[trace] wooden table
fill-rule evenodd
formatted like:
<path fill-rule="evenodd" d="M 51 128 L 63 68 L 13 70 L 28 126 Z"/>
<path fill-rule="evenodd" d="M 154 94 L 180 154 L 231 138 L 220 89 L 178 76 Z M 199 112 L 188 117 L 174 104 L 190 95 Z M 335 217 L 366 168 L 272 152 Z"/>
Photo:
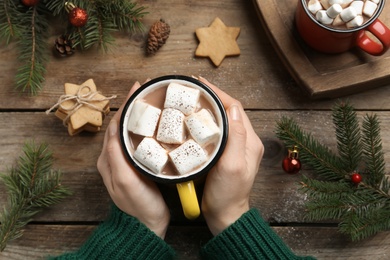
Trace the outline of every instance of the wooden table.
<path fill-rule="evenodd" d="M 33 222 L 27 226 L 23 237 L 9 244 L 4 252 L 0 254 L 0 259 L 35 259 L 77 249 L 107 215 L 110 200 L 96 167 L 96 162 L 101 149 L 105 129 L 113 113 L 106 117 L 102 131 L 96 134 L 84 133 L 70 138 L 61 121 L 53 115 L 46 115 L 45 110 L 52 106 L 63 93 L 64 82 L 81 83 L 90 78 L 94 79 L 99 90 L 106 96 L 115 94 L 119 97 L 110 103 L 114 112 L 124 100 L 129 89 L 136 80 L 142 82 L 149 78 L 170 74 L 201 75 L 209 80 L 242 102 L 253 125 L 265 146 L 265 154 L 251 196 L 251 205 L 261 210 L 264 217 L 297 254 L 312 255 L 320 259 L 390 259 L 390 231 L 380 233 L 373 237 L 360 242 L 351 242 L 338 232 L 337 223 L 309 223 L 304 221 L 304 208 L 305 196 L 298 192 L 296 183 L 301 179 L 299 175 L 289 175 L 283 172 L 281 164 L 286 152 L 274 133 L 276 121 L 284 115 L 293 117 L 323 143 L 331 147 L 336 147 L 330 111 L 336 100 L 311 100 L 295 82 L 279 59 L 262 27 L 252 0 L 204 0 L 198 1 L 158 0 L 137 2 L 148 7 L 149 15 L 143 20 L 147 28 L 156 20 L 163 18 L 171 25 L 171 34 L 166 45 L 153 57 L 144 56 L 144 45 L 146 34 L 139 33 L 130 36 L 121 34 L 116 36 L 116 46 L 111 53 L 104 55 L 93 50 L 63 59 L 50 58 L 44 89 L 36 96 L 21 95 L 14 87 L 14 76 L 18 67 L 17 51 L 14 45 L 0 47 L 0 119 L 2 123 L 0 130 L 0 172 L 6 171 L 16 160 L 24 143 L 29 140 L 48 143 L 54 154 L 54 168 L 63 171 L 63 183 L 71 188 L 74 194 L 63 202 L 35 217 Z M 219 68 L 214 67 L 209 59 L 193 57 L 198 43 L 194 33 L 196 28 L 208 26 L 218 15 L 227 26 L 241 27 L 241 33 L 238 41 L 242 55 L 225 59 Z M 175 248 L 182 259 L 197 259 L 198 249 L 212 237 L 203 221 L 188 222 L 176 213 L 165 239 Z M 347 97 L 360 115 L 376 112 L 381 122 L 383 146 L 388 169 L 390 164 L 390 82 L 386 86 Z M 0 185 L 0 205 L 4 204 L 7 196 L 4 187 Z M 52 31 L 51 43 L 59 33 Z"/>

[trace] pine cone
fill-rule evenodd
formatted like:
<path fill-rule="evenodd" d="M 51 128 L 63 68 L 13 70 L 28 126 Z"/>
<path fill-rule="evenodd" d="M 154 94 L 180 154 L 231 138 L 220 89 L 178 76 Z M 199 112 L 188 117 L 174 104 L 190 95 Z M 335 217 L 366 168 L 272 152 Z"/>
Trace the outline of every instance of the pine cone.
<path fill-rule="evenodd" d="M 169 36 L 170 32 L 170 26 L 163 19 L 159 19 L 161 20 L 156 22 L 151 26 L 148 36 L 148 39 L 146 49 L 147 54 L 155 54 L 159 49 L 162 45 L 164 45 Z"/>
<path fill-rule="evenodd" d="M 71 38 L 70 40 L 68 35 L 62 35 L 58 37 L 55 42 L 55 48 L 59 55 L 63 57 L 66 57 L 71 55 L 74 54 L 75 50 L 75 49 L 73 46 L 73 44 Z"/>

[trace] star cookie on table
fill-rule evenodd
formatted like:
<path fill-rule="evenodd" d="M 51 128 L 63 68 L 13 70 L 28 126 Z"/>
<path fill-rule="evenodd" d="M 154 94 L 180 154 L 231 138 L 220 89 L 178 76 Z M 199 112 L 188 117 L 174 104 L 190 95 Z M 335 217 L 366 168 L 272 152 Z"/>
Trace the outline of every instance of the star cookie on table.
<path fill-rule="evenodd" d="M 201 28 L 196 29 L 195 33 L 200 42 L 196 50 L 195 55 L 199 57 L 209 57 L 216 66 L 220 65 L 226 56 L 235 56 L 240 55 L 240 50 L 238 45 L 236 41 L 240 33 L 240 27 L 228 27 L 217 17 L 212 23 L 209 27 Z"/>

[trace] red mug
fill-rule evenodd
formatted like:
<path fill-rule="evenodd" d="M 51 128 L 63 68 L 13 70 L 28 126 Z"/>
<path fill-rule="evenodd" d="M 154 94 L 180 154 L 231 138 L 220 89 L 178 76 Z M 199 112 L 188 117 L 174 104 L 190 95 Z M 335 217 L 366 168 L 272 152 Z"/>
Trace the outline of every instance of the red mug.
<path fill-rule="evenodd" d="M 364 24 L 359 27 L 348 29 L 340 29 L 334 28 L 324 25 L 317 21 L 307 8 L 306 0 L 299 0 L 295 16 L 296 27 L 301 37 L 309 46 L 318 51 L 326 53 L 341 53 L 350 50 L 351 48 L 358 47 L 369 54 L 377 56 L 384 54 L 390 48 L 390 29 L 383 24 L 378 18 L 384 8 L 385 0 L 382 0 L 379 4 L 375 14 Z M 366 33 L 367 31 L 377 38 L 377 41 L 369 37 Z"/>

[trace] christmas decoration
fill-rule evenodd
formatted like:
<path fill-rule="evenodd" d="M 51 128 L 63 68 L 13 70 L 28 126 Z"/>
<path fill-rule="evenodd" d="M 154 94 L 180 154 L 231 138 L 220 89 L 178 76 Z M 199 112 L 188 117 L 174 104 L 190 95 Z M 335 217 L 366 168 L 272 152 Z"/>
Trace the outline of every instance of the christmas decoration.
<path fill-rule="evenodd" d="M 336 134 L 338 154 L 333 153 L 330 149 L 317 141 L 312 134 L 303 131 L 293 119 L 284 117 L 277 123 L 276 135 L 284 142 L 286 146 L 298 145 L 300 150 L 300 160 L 316 172 L 313 178 L 302 174 L 301 189 L 307 196 L 306 208 L 308 220 L 324 220 L 335 219 L 339 221 L 339 230 L 350 237 L 354 241 L 364 239 L 381 231 L 390 229 L 390 181 L 385 172 L 385 163 L 380 134 L 379 120 L 376 115 L 367 115 L 363 117 L 362 127 L 360 127 L 357 115 L 352 106 L 347 103 L 338 103 L 333 109 L 332 115 Z M 359 173 L 349 174 L 359 168 Z"/>
<path fill-rule="evenodd" d="M 48 146 L 44 144 L 37 145 L 32 142 L 24 144 L 23 154 L 19 159 L 18 165 L 10 169 L 8 174 L 0 174 L 0 178 L 8 192 L 8 201 L 0 215 L 0 251 L 4 250 L 8 242 L 17 238 L 23 235 L 23 227 L 31 221 L 33 217 L 44 209 L 58 203 L 63 199 L 71 194 L 69 190 L 60 183 L 61 173 L 51 169 L 53 161 L 52 153 L 48 150 Z"/>
<path fill-rule="evenodd" d="M 294 147 L 291 151 L 289 148 L 289 152 L 287 157 L 283 159 L 282 166 L 285 172 L 291 174 L 295 174 L 299 172 L 301 168 L 301 163 L 299 159 L 298 158 L 298 151 L 296 146 L 294 146 Z"/>
<path fill-rule="evenodd" d="M 359 184 L 362 180 L 362 178 L 360 174 L 355 172 L 355 174 L 354 172 L 351 176 L 351 181 L 356 184 Z"/>
<path fill-rule="evenodd" d="M 73 3 L 66 2 L 65 5 L 65 7 L 68 13 L 68 17 L 69 21 L 73 26 L 78 27 L 80 27 L 85 26 L 88 20 L 88 15 L 86 11 L 86 10 L 83 9 L 75 6 Z"/>
<path fill-rule="evenodd" d="M 73 43 L 71 39 L 70 40 L 68 35 L 60 35 L 55 41 L 55 49 L 58 54 L 62 57 L 66 57 L 71 55 L 74 54 L 75 50 L 74 46 L 73 48 Z"/>
<path fill-rule="evenodd" d="M 96 45 L 105 52 L 109 51 L 109 46 L 114 43 L 113 32 L 118 31 L 130 33 L 143 30 L 143 25 L 141 21 L 145 14 L 145 7 L 139 6 L 131 0 L 97 1 L 88 1 L 74 0 L 71 5 L 63 0 L 39 1 L 39 6 L 37 0 L 23 0 L 23 2 L 8 0 L 4 0 L 0 6 L 0 40 L 8 45 L 12 40 L 16 40 L 20 52 L 18 56 L 22 65 L 18 70 L 16 76 L 16 88 L 22 91 L 35 95 L 42 89 L 45 78 L 46 70 L 46 65 L 48 58 L 48 48 L 47 44 L 49 36 L 50 26 L 54 21 L 62 22 L 61 18 L 69 15 L 68 22 L 70 26 L 67 26 L 63 34 L 69 36 L 69 40 L 73 43 L 73 48 L 88 49 Z M 69 11 L 69 6 L 75 7 Z M 26 5 L 30 6 L 27 10 Z"/>
<path fill-rule="evenodd" d="M 160 19 L 160 21 L 154 23 L 151 27 L 149 31 L 146 49 L 148 55 L 149 54 L 155 54 L 166 42 L 169 36 L 170 32 L 170 26 L 162 19 Z"/>
<path fill-rule="evenodd" d="M 109 101 L 117 96 L 106 97 L 97 92 L 96 86 L 93 80 L 90 79 L 80 85 L 65 83 L 65 95 L 61 96 L 56 104 L 45 112 L 48 114 L 56 108 L 58 108 L 55 113 L 56 116 L 62 120 L 64 125 L 68 128 L 68 133 L 72 136 L 77 134 L 83 131 L 96 132 L 100 131 L 100 129 L 103 123 L 104 116 L 108 114 L 110 110 L 109 105 Z"/>
<path fill-rule="evenodd" d="M 21 0 L 22 4 L 29 7 L 34 6 L 38 4 L 40 0 L 22 0 L 22 2 Z"/>
<path fill-rule="evenodd" d="M 200 42 L 196 50 L 195 55 L 199 57 L 208 57 L 211 59 L 215 66 L 219 66 L 222 62 L 226 56 L 235 56 L 240 55 L 240 50 L 237 44 L 236 40 L 240 33 L 240 27 L 228 27 L 217 17 L 208 28 L 200 28 L 196 29 L 196 35 Z"/>

